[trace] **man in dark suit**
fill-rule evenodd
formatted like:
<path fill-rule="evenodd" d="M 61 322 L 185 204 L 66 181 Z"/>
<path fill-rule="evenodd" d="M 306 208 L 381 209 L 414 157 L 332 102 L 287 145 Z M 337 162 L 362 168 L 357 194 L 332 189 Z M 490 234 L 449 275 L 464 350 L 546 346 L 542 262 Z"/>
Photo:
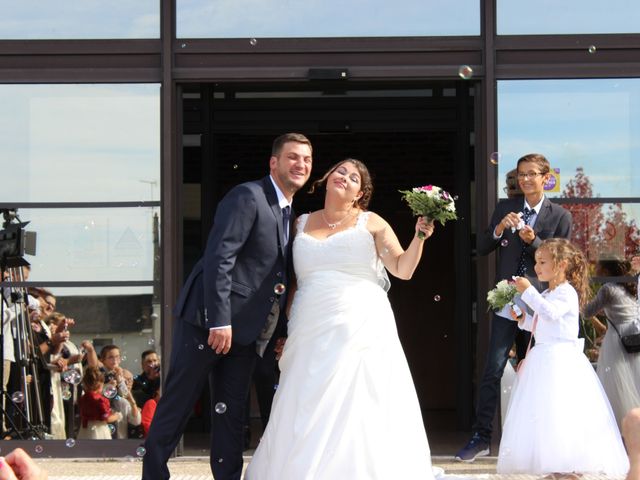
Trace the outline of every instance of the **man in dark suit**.
<path fill-rule="evenodd" d="M 543 155 L 534 153 L 523 156 L 517 161 L 517 178 L 524 197 L 516 197 L 501 201 L 496 206 L 489 226 L 485 232 L 478 237 L 477 250 L 480 255 L 486 255 L 498 249 L 496 282 L 505 279 L 509 280 L 514 276 L 534 275 L 535 251 L 545 238 L 570 238 L 572 222 L 570 212 L 544 197 L 544 186 L 550 175 L 550 164 Z M 493 313 L 490 341 L 484 372 L 478 391 L 476 417 L 471 440 L 456 455 L 456 459 L 471 463 L 476 457 L 489 455 L 493 422 L 499 396 L 500 381 L 511 349 L 515 340 L 518 359 L 523 359 L 530 335 L 518 329 L 517 322 L 513 321 L 509 312 L 510 306 L 501 311 Z"/>
<path fill-rule="evenodd" d="M 312 149 L 309 141 L 304 135 L 291 133 L 280 136 L 274 141 L 270 161 L 270 174 L 262 179 L 235 186 L 219 203 L 203 257 L 195 266 L 178 298 L 174 312 L 176 317 L 170 364 L 162 395 L 145 444 L 146 450 L 143 465 L 143 480 L 160 480 L 169 478 L 167 463 L 179 440 L 194 405 L 211 373 L 212 425 L 210 458 L 212 471 L 216 480 L 239 480 L 242 472 L 243 429 L 246 400 L 257 352 L 262 355 L 269 341 L 285 329 L 283 308 L 286 300 L 287 264 L 290 250 L 291 204 L 293 196 L 309 179 L 312 163 Z"/>

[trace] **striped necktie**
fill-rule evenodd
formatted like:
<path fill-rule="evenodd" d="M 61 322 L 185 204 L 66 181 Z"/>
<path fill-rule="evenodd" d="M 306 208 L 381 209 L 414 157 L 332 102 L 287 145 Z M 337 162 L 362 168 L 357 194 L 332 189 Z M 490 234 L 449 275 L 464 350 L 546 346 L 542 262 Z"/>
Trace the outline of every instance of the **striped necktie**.
<path fill-rule="evenodd" d="M 522 241 L 522 248 L 516 274 L 518 276 L 525 276 L 526 272 L 526 266 L 525 262 L 526 256 L 526 247 L 529 246 Z M 531 209 L 525 207 L 522 215 L 522 219 L 525 225 L 529 225 L 529 220 L 535 211 Z"/>

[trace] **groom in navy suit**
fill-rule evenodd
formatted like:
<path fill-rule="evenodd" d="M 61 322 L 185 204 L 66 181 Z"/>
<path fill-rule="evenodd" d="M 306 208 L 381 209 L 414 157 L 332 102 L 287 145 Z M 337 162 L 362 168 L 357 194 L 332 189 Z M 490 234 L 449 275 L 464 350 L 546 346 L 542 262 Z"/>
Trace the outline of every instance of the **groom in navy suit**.
<path fill-rule="evenodd" d="M 483 234 L 478 235 L 477 250 L 479 255 L 486 255 L 494 251 L 498 252 L 496 283 L 504 279 L 511 280 L 512 276 L 534 276 L 535 252 L 543 240 L 550 238 L 570 238 L 572 221 L 569 211 L 547 199 L 544 194 L 544 186 L 550 175 L 550 164 L 544 155 L 533 153 L 521 157 L 517 163 L 516 174 L 519 186 L 524 195 L 501 201 L 496 205 L 489 227 Z M 490 342 L 482 380 L 478 389 L 476 415 L 472 438 L 454 457 L 458 460 L 471 463 L 477 456 L 487 456 L 490 452 L 492 426 L 499 396 L 500 381 L 511 349 L 515 340 L 518 359 L 523 360 L 530 335 L 518 329 L 518 325 L 511 317 L 508 307 L 492 315 Z"/>
<path fill-rule="evenodd" d="M 215 480 L 239 480 L 242 472 L 243 431 L 246 402 L 256 355 L 262 355 L 269 341 L 286 331 L 284 308 L 286 299 L 287 265 L 290 249 L 289 235 L 292 225 L 291 205 L 293 196 L 309 179 L 312 165 L 312 149 L 310 141 L 302 134 L 289 133 L 274 139 L 270 162 L 270 174 L 262 179 L 237 185 L 219 202 L 203 258 L 195 265 L 178 298 L 174 311 L 176 317 L 170 364 L 163 391 L 146 442 L 142 479 L 147 480 L 162 480 L 170 478 L 167 463 L 179 440 L 193 407 L 210 376 L 211 397 L 213 406 L 210 460 Z"/>

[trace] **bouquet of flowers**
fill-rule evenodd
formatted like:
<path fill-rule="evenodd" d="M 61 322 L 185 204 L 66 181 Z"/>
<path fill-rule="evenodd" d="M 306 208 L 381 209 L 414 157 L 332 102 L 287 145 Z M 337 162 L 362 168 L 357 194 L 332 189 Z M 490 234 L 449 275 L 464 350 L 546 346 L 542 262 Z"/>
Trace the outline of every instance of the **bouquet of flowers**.
<path fill-rule="evenodd" d="M 455 220 L 457 217 L 454 199 L 450 194 L 438 186 L 432 185 L 421 186 L 410 190 L 400 191 L 403 195 L 403 200 L 407 202 L 414 215 L 418 216 L 422 216 L 432 221 L 439 221 L 443 226 L 447 220 Z M 417 235 L 422 238 L 421 232 Z"/>
<path fill-rule="evenodd" d="M 490 308 L 496 311 L 502 310 L 507 305 L 511 305 L 511 307 L 515 312 L 518 317 L 522 315 L 522 311 L 514 302 L 515 298 L 518 293 L 515 284 L 506 280 L 501 280 L 494 289 L 490 290 L 487 294 L 487 301 Z"/>

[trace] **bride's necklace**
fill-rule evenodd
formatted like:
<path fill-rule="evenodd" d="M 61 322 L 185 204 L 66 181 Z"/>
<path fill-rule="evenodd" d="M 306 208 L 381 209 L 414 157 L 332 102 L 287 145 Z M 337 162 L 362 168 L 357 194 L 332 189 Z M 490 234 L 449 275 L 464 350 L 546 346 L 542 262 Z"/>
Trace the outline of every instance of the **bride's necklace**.
<path fill-rule="evenodd" d="M 322 218 L 327 225 L 332 230 L 336 228 L 341 224 L 349 217 L 351 216 L 351 211 L 348 211 L 346 215 L 339 221 L 334 223 L 330 223 L 327 219 L 324 214 L 324 209 L 320 211 Z"/>

